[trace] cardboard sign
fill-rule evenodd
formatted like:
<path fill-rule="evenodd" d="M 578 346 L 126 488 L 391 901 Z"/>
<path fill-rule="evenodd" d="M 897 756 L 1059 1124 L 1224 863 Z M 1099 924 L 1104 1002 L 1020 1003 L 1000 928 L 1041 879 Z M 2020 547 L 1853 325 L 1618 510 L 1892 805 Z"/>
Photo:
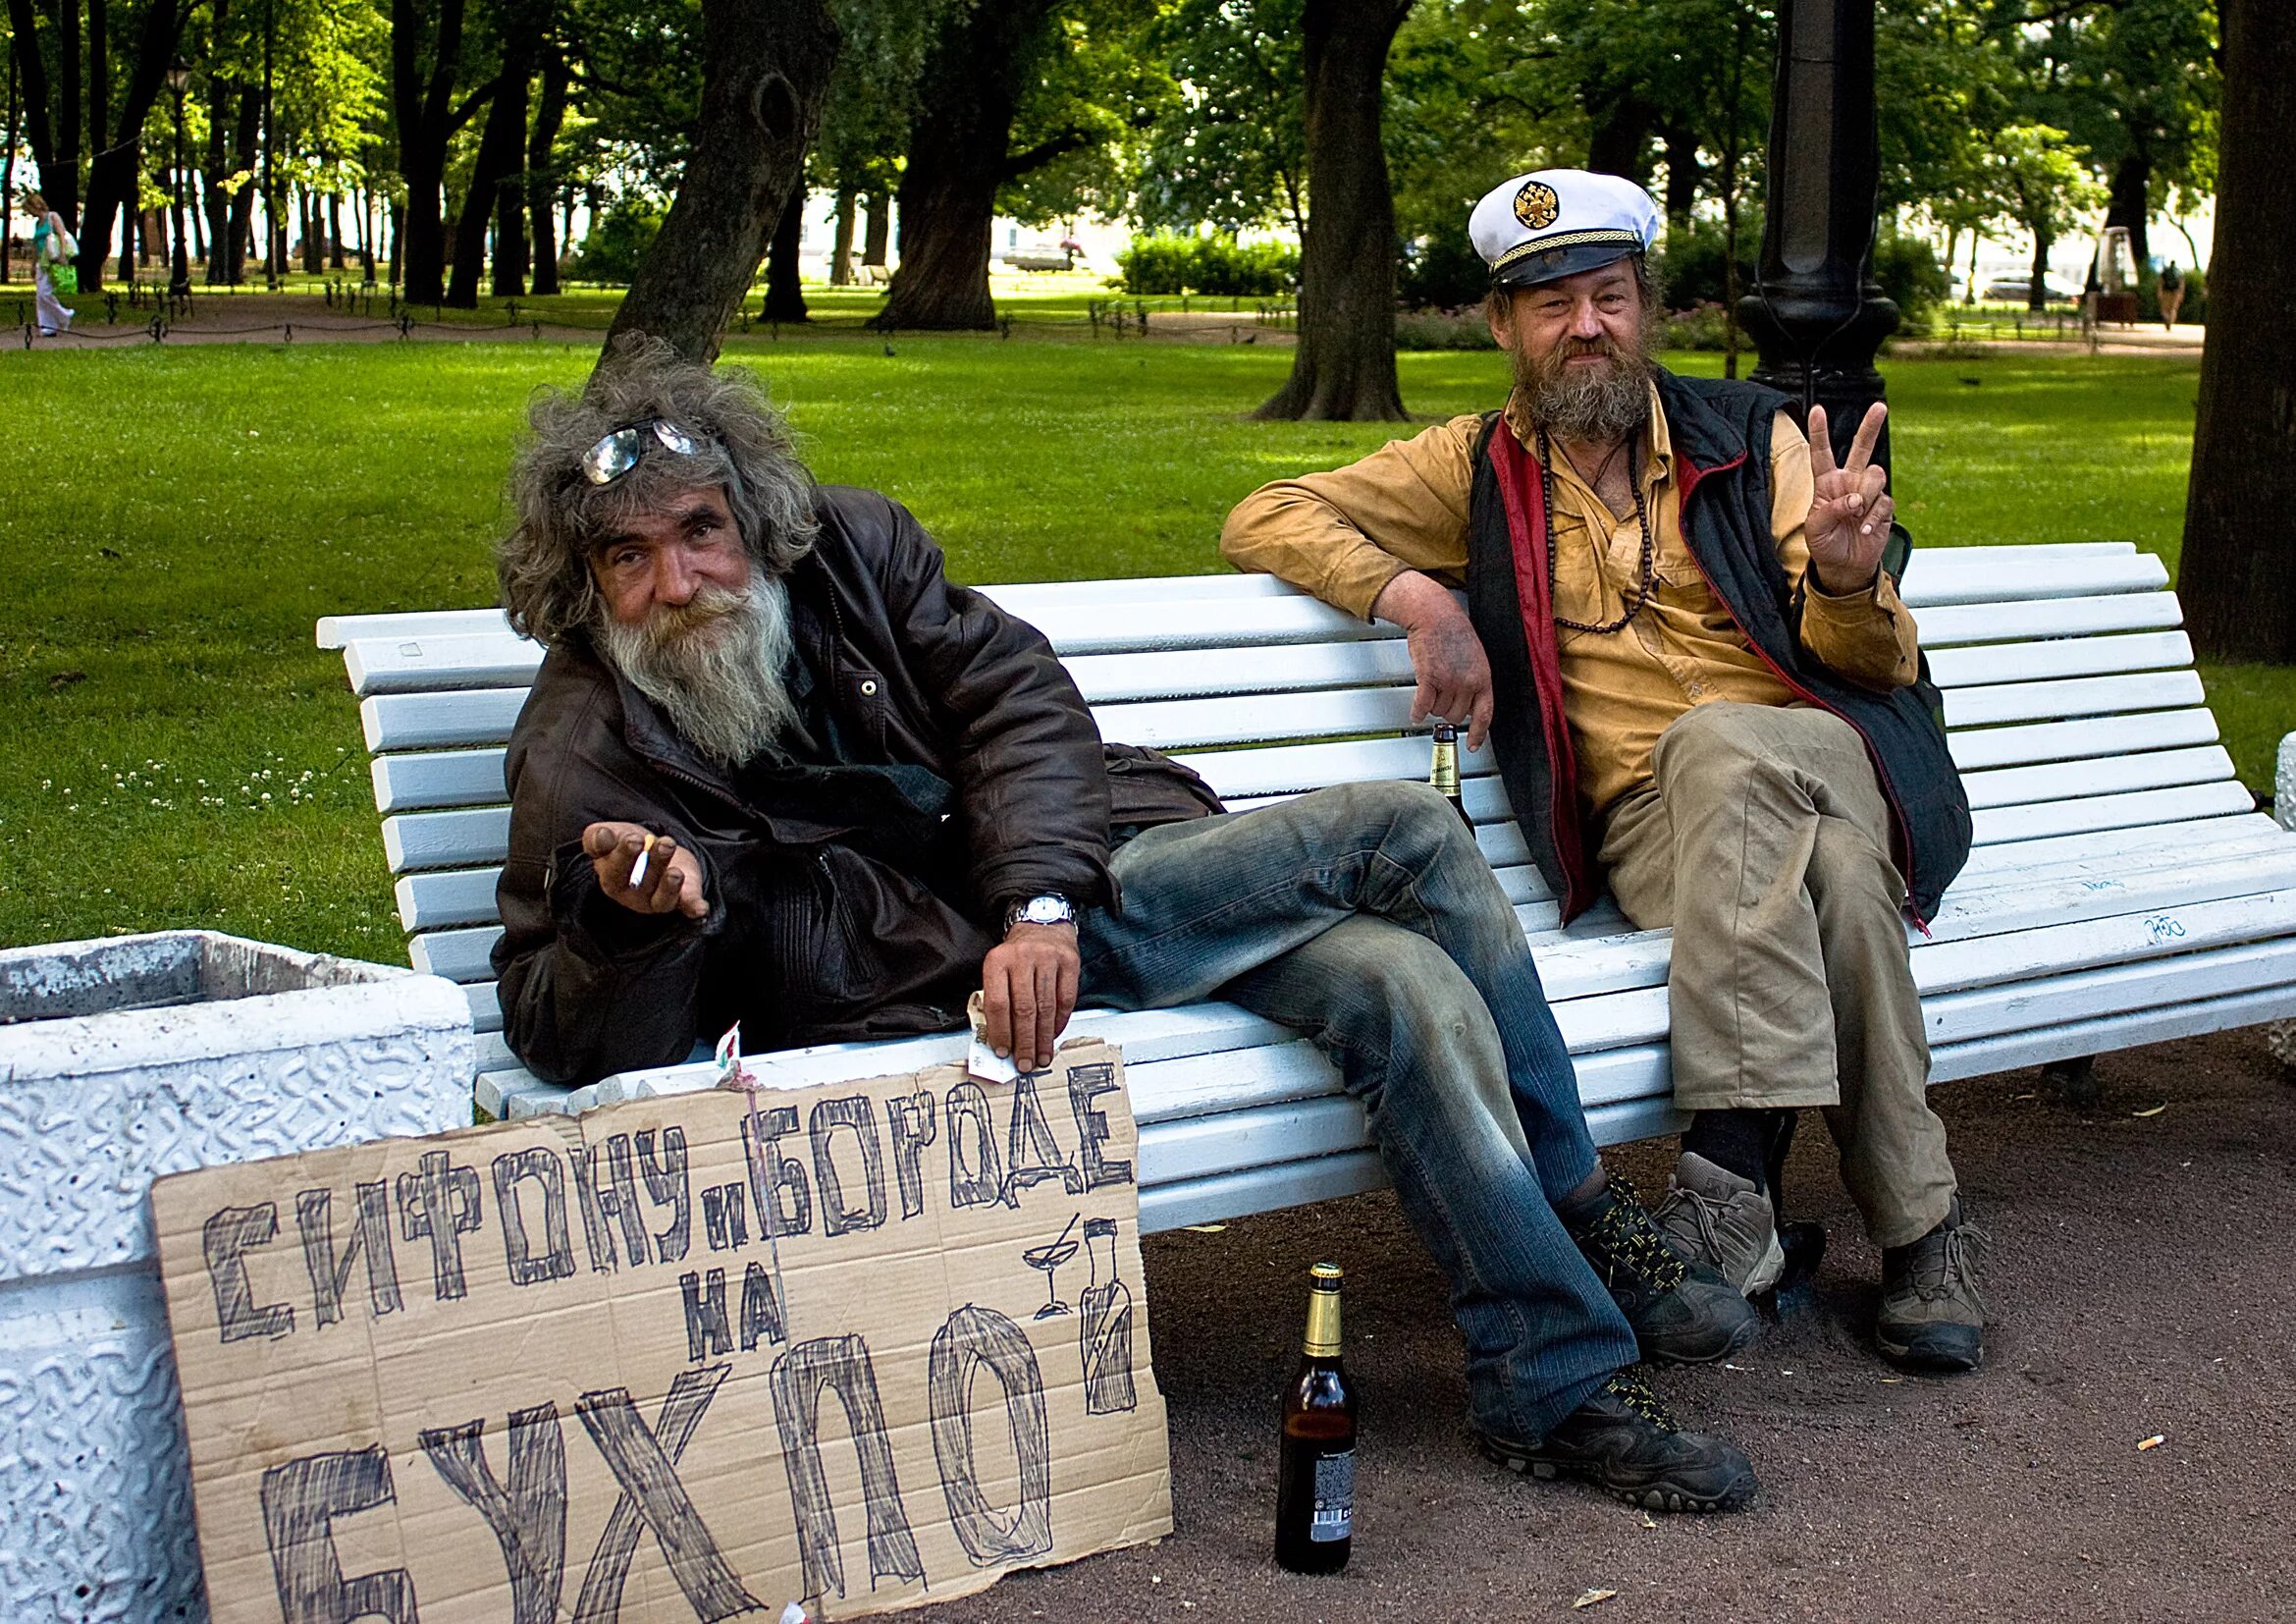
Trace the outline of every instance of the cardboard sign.
<path fill-rule="evenodd" d="M 152 1200 L 190 1448 L 199 1542 L 216 1624 L 539 1624 L 778 1617 L 792 1599 L 835 1619 L 969 1594 L 1015 1566 L 1049 1565 L 1170 1532 L 1166 1416 L 1150 1364 L 1135 1180 L 1137 1138 L 1112 1048 L 1077 1042 L 1046 1071 L 991 1086 L 948 1065 L 898 1078 L 789 1091 L 720 1091 L 179 1174 L 154 1183 Z"/>

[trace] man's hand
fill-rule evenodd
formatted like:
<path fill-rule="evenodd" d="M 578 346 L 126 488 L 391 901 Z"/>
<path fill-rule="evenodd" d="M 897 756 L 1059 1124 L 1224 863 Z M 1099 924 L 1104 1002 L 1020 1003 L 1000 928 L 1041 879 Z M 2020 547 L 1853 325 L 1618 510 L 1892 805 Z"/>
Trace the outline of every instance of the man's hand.
<path fill-rule="evenodd" d="M 1020 1071 L 1034 1071 L 1050 1062 L 1057 1038 L 1066 1025 L 1077 1003 L 1081 964 L 1076 929 L 1068 924 L 1014 924 L 1003 943 L 988 952 L 983 963 L 985 1039 L 998 1056 L 1009 1056 Z"/>
<path fill-rule="evenodd" d="M 1887 413 L 1886 405 L 1876 402 L 1859 424 L 1845 464 L 1836 465 L 1824 407 L 1811 407 L 1808 428 L 1814 497 L 1805 529 L 1811 565 L 1824 591 L 1840 597 L 1864 590 L 1873 583 L 1891 529 L 1895 502 L 1887 492 L 1887 470 L 1870 462 Z"/>
<path fill-rule="evenodd" d="M 1467 746 L 1471 751 L 1481 749 L 1493 713 L 1493 682 L 1487 657 L 1467 614 L 1440 583 L 1419 571 L 1405 571 L 1392 579 L 1372 604 L 1373 616 L 1404 627 L 1416 685 L 1411 717 L 1415 724 L 1431 715 L 1468 726 Z"/>
<path fill-rule="evenodd" d="M 604 821 L 588 825 L 582 836 L 583 850 L 592 861 L 602 892 L 612 900 L 635 912 L 652 916 L 676 910 L 696 920 L 708 914 L 699 861 L 667 836 L 655 837 L 636 823 Z M 647 866 L 633 886 L 633 873 L 643 853 Z"/>

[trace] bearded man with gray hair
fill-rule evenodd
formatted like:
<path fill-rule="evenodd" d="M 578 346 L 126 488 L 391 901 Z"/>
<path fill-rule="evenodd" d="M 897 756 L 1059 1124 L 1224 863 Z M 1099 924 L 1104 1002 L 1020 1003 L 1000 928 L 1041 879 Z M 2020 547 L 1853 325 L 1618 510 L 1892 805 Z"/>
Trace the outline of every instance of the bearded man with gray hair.
<path fill-rule="evenodd" d="M 507 752 L 512 829 L 498 895 L 506 932 L 496 949 L 507 1042 L 538 1075 L 569 1083 L 676 1060 L 737 1020 L 765 1048 L 956 1028 L 971 990 L 984 992 L 989 1043 L 1026 1071 L 1045 1064 L 1078 999 L 1133 1009 L 1223 997 L 1316 1040 L 1367 1113 L 1404 1210 L 1447 1275 L 1467 1347 L 1470 1420 L 1485 1451 L 1520 1470 L 1579 1475 L 1653 1510 L 1712 1510 L 1746 1504 L 1755 1478 L 1735 1446 L 1675 1425 L 1633 1364 L 1723 1358 L 1754 1333 L 1750 1307 L 1720 1279 L 1674 1263 L 1643 1210 L 1607 1177 L 1588 1136 L 1570 1062 L 1512 906 L 1449 804 L 1422 783 L 1347 785 L 1233 816 L 1192 772 L 1149 751 L 1102 743 L 1077 689 L 1039 632 L 944 576 L 939 552 L 907 511 L 877 493 L 813 484 L 752 379 L 642 348 L 613 359 L 584 394 L 540 400 L 510 482 L 519 521 L 497 555 L 511 623 L 549 646 Z M 1557 1216 L 1565 1206 L 1599 1234 L 1599 1272 Z"/>
<path fill-rule="evenodd" d="M 1669 977 L 1673 1091 L 1693 1119 L 1657 1221 L 1681 1254 L 1755 1295 L 1778 1283 L 1786 1262 L 1776 1216 L 1777 1185 L 1798 1108 L 1823 1107 L 1847 1187 L 1884 1258 L 1876 1345 L 1890 1359 L 1927 1373 L 1968 1370 L 1980 1363 L 1985 1310 L 1973 1275 L 1983 1234 L 1964 1220 L 1942 1123 L 1925 1101 L 1930 1056 L 1899 911 L 1930 914 L 1970 848 L 1970 815 L 1920 663 L 1914 623 L 1882 563 L 1893 516 L 1885 470 L 1870 460 L 1887 412 L 1876 403 L 1838 466 L 1822 408 L 1811 409 L 1808 438 L 1773 389 L 1677 375 L 1652 362 L 1649 340 L 1662 314 L 1645 262 L 1660 214 L 1643 189 L 1616 176 L 1549 169 L 1504 182 L 1473 209 L 1469 233 L 1493 273 L 1486 317 L 1516 375 L 1505 410 L 1454 419 L 1348 466 L 1266 485 L 1233 510 L 1221 540 L 1227 557 L 1406 630 L 1417 687 L 1414 710 L 1465 723 L 1472 750 L 1489 734 L 1517 820 L 1568 921 L 1589 906 L 1604 879 L 1629 922 L 1673 931 Z"/>

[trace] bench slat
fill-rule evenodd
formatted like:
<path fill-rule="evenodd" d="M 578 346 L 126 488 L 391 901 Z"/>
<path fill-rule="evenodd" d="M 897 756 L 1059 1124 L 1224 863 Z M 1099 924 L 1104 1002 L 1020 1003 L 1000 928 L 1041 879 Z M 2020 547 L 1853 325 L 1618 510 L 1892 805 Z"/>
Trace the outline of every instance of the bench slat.
<path fill-rule="evenodd" d="M 505 775 L 507 748 L 493 748 L 382 755 L 375 758 L 370 769 L 378 811 L 385 813 L 501 803 L 508 796 Z"/>
<path fill-rule="evenodd" d="M 2014 722 L 2037 722 L 2199 705 L 2206 702 L 2198 673 L 2186 670 L 1958 688 L 1943 694 L 1945 717 L 1949 730 Z"/>
<path fill-rule="evenodd" d="M 372 752 L 447 748 L 464 745 L 505 743 L 529 691 L 522 686 L 439 693 L 379 694 L 361 701 L 360 714 L 367 746 Z"/>
<path fill-rule="evenodd" d="M 1962 774 L 1963 783 L 1973 811 L 2050 800 L 2057 801 L 2233 779 L 2237 769 L 2224 749 L 2213 745 L 2179 750 L 2149 751 L 2137 754 Z"/>
<path fill-rule="evenodd" d="M 2236 780 L 2221 783 L 1972 812 L 1974 842 L 1984 845 L 2083 832 L 2133 827 L 2149 823 L 2253 812 L 2256 800 Z"/>
<path fill-rule="evenodd" d="M 2004 682 L 2018 682 L 2192 665 L 2191 641 L 2182 630 L 2066 638 L 1939 649 L 1929 655 L 1933 681 L 1942 689 Z"/>
<path fill-rule="evenodd" d="M 1964 773 L 2025 764 L 2066 761 L 2148 750 L 2215 743 L 2220 735 L 2213 715 L 2204 707 L 2186 710 L 1952 731 L 1948 744 L 1956 766 Z"/>
<path fill-rule="evenodd" d="M 1920 640 L 1925 649 L 2028 638 L 2048 638 L 2174 627 L 2182 624 L 2181 607 L 2172 591 L 2162 591 L 2049 600 L 1976 605 L 1933 606 L 1916 615 Z"/>

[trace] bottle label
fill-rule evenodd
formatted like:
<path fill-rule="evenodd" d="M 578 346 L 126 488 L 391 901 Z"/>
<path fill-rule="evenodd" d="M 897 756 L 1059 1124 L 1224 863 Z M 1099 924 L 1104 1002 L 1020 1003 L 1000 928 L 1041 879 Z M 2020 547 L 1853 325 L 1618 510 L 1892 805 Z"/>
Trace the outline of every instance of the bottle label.
<path fill-rule="evenodd" d="M 1310 1543 L 1329 1543 L 1350 1539 L 1352 1532 L 1355 1467 L 1355 1452 L 1352 1448 L 1342 1452 L 1320 1456 L 1314 1464 L 1314 1510 L 1308 1533 Z"/>
<path fill-rule="evenodd" d="M 1455 747 L 1438 745 L 1434 751 L 1429 782 L 1435 789 L 1449 797 L 1457 797 L 1460 792 L 1460 780 Z"/>

